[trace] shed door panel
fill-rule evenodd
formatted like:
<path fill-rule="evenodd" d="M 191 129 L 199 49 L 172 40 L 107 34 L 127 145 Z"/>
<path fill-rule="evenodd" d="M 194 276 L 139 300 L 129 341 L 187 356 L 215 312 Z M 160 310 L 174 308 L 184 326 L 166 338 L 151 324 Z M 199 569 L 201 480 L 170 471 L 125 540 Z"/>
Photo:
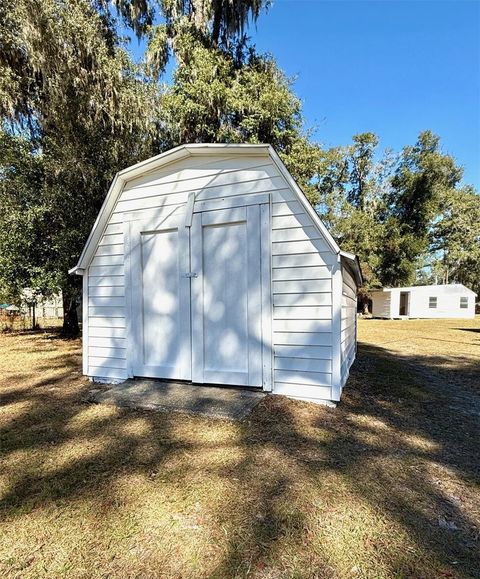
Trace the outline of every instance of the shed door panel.
<path fill-rule="evenodd" d="M 133 289 L 134 331 L 137 349 L 133 371 L 135 375 L 175 379 L 191 379 L 190 353 L 189 282 L 182 275 L 183 271 L 182 256 L 188 252 L 188 238 L 181 228 L 177 228 L 143 231 L 137 225 L 135 239 L 136 248 L 132 281 Z"/>
<path fill-rule="evenodd" d="M 193 221 L 191 242 L 192 254 L 192 270 L 198 277 L 192 279 L 192 336 L 193 382 L 251 386 L 262 387 L 260 241 L 259 205 L 224 211 L 215 211 L 196 214 Z"/>

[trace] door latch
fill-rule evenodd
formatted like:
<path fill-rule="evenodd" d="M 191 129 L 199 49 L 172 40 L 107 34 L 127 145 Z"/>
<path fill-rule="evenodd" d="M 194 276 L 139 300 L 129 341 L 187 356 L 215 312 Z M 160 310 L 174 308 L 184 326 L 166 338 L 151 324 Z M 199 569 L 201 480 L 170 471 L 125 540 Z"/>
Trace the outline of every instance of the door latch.
<path fill-rule="evenodd" d="M 183 273 L 182 277 L 189 278 L 197 278 L 198 276 L 198 274 L 194 272 L 188 272 L 184 274 Z"/>

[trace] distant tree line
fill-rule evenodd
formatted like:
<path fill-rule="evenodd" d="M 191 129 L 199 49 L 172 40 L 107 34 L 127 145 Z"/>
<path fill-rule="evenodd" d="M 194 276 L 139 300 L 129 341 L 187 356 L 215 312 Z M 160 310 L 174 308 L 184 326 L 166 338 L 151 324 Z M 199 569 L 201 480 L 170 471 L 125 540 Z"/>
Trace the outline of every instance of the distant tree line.
<path fill-rule="evenodd" d="M 72 335 L 78 332 L 76 306 L 81 283 L 67 272 L 76 262 L 115 173 L 133 163 L 185 142 L 271 143 L 343 249 L 358 253 L 366 280 L 361 297 L 365 302 L 371 289 L 382 285 L 460 281 L 480 293 L 480 205 L 477 191 L 461 185 L 462 171 L 451 156 L 442 152 L 438 137 L 428 131 L 421 132 L 416 143 L 398 152 L 380 152 L 378 137 L 372 133 L 357 134 L 349 145 L 325 150 L 305 129 L 300 100 L 294 94 L 291 81 L 280 71 L 272 56 L 258 53 L 245 34 L 248 26 L 270 3 L 264 0 L 164 0 L 160 2 L 142 0 L 1 0 L 0 23 L 0 290 L 1 299 L 15 301 L 26 286 L 46 295 L 62 290 L 64 298 L 64 332 Z M 125 29 L 147 43 L 142 63 L 134 63 L 125 46 Z M 172 82 L 165 82 L 168 63 L 173 67 Z"/>
<path fill-rule="evenodd" d="M 343 248 L 357 254 L 361 262 L 365 283 L 360 293 L 363 304 L 367 304 L 369 291 L 384 286 L 390 286 L 456 282 L 464 284 L 480 294 L 480 197 L 471 186 L 461 186 L 462 170 L 451 156 L 441 151 L 439 137 L 428 131 L 422 131 L 414 145 L 405 147 L 398 154 L 388 150 L 380 156 L 378 152 L 378 137 L 371 132 L 354 136 L 352 145 L 332 149 L 325 152 L 326 165 L 318 183 L 320 194 L 317 210 Z"/>

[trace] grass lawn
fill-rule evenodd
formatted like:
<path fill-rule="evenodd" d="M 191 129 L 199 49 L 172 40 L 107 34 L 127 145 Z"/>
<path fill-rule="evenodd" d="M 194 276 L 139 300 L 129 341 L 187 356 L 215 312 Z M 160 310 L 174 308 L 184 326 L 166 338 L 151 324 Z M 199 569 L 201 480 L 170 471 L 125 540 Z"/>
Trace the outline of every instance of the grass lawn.
<path fill-rule="evenodd" d="M 480 577 L 480 320 L 476 321 L 359 321 L 360 351 L 341 404 L 335 410 L 271 396 L 262 402 L 244 424 L 177 415 L 129 411 L 82 402 L 89 387 L 80 371 L 80 344 L 41 334 L 0 334 L 0 577 L 55 577 L 197 577 L 214 578 L 247 577 L 278 579 L 294 577 Z"/>

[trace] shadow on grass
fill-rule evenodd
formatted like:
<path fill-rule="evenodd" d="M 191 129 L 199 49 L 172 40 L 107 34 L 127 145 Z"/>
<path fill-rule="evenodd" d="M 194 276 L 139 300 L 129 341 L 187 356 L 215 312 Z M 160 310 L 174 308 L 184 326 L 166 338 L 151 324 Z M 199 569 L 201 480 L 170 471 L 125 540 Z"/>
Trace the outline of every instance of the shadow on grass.
<path fill-rule="evenodd" d="M 18 517 L 38 508 L 86 498 L 110 496 L 113 483 L 128 472 L 151 478 L 159 475 L 166 484 L 179 482 L 185 486 L 185 495 L 202 485 L 213 486 L 222 480 L 227 486 L 217 504 L 208 505 L 213 528 L 226 528 L 225 537 L 218 547 L 223 553 L 209 577 L 266 576 L 299 576 L 337 577 L 343 564 L 339 562 L 339 551 L 346 547 L 340 534 L 350 517 L 360 517 L 353 507 L 359 500 L 363 507 L 404 531 L 417 550 L 413 554 L 386 544 L 387 538 L 363 527 L 358 545 L 352 545 L 353 550 L 377 553 L 388 576 L 438 576 L 440 572 L 474 576 L 480 566 L 478 552 L 478 525 L 469 512 L 468 503 L 444 482 L 445 472 L 451 472 L 468 488 L 480 483 L 480 461 L 478 461 L 479 419 L 469 411 L 459 414 L 455 407 L 454 393 L 436 380 L 430 382 L 425 377 L 441 360 L 392 356 L 386 349 L 362 344 L 342 402 L 336 410 L 298 403 L 280 397 L 270 397 L 259 405 L 250 419 L 232 428 L 236 436 L 208 439 L 220 423 L 198 418 L 120 410 L 96 414 L 89 422 L 80 420 L 89 407 L 81 401 L 90 386 L 79 378 L 72 378 L 72 372 L 79 372 L 78 357 L 72 353 L 57 356 L 49 363 L 38 365 L 38 375 L 23 388 L 24 375 L 12 378 L 12 387 L 0 397 L 0 404 L 26 406 L 0 429 L 0 455 L 9 459 L 16 451 L 29 451 L 26 460 L 9 472 L 9 484 L 0 498 L 0 517 Z M 79 452 L 51 468 L 46 467 L 67 445 L 77 444 Z M 330 542 L 316 536 L 328 537 L 328 529 L 323 532 L 322 517 L 339 527 Z M 341 523 L 335 514 L 335 508 L 346 513 L 346 523 Z M 225 460 L 209 460 L 210 452 L 220 452 Z M 188 436 L 178 426 L 184 422 L 192 424 Z M 145 431 L 138 432 L 133 429 L 140 418 Z M 471 370 L 466 361 L 457 374 Z M 42 378 L 43 371 L 55 371 L 48 379 Z M 407 365 L 414 364 L 421 372 L 416 374 Z M 358 518 L 362 525 L 367 526 L 369 518 Z M 432 560 L 422 560 L 423 553 Z"/>
<path fill-rule="evenodd" d="M 477 447 L 479 421 L 468 415 L 462 418 L 462 427 L 459 433 L 458 418 L 448 407 L 449 395 L 443 391 L 427 388 L 404 367 L 403 363 L 383 349 L 364 345 L 360 349 L 358 362 L 352 373 L 351 386 L 339 408 L 333 411 L 325 409 L 305 416 L 315 427 L 328 433 L 326 442 L 306 436 L 299 424 L 295 406 L 290 402 L 271 399 L 269 408 L 260 412 L 245 431 L 244 440 L 251 451 L 249 458 L 241 467 L 247 486 L 253 478 L 250 471 L 258 470 L 262 448 L 267 448 L 294 462 L 302 473 L 288 478 L 281 468 L 269 480 L 277 490 L 273 509 L 268 481 L 260 481 L 252 490 L 252 494 L 261 498 L 249 511 L 248 520 L 253 521 L 249 542 L 237 540 L 232 546 L 230 556 L 218 570 L 219 578 L 243 562 L 245 573 L 252 557 L 264 566 L 272 565 L 279 550 L 273 549 L 278 538 L 296 532 L 300 543 L 308 537 L 309 527 L 296 508 L 295 480 L 315 479 L 320 483 L 334 472 L 339 480 L 347 480 L 350 491 L 399 523 L 425 551 L 431 553 L 456 575 L 460 561 L 467 575 L 475 576 L 479 560 L 475 553 L 478 529 L 458 497 L 442 488 L 428 468 L 431 462 L 455 471 L 466 483 L 478 484 L 480 477 Z M 422 570 L 422 562 L 391 556 L 390 576 L 432 576 L 434 571 L 427 566 Z M 320 576 L 335 576 L 335 557 L 330 565 L 326 562 Z M 332 506 L 345 500 L 340 490 L 331 494 Z M 297 513 L 294 523 L 282 513 L 282 505 L 291 505 L 290 517 Z M 272 538 L 266 541 L 264 536 L 270 531 Z M 379 422 L 386 429 L 377 430 Z"/>
<path fill-rule="evenodd" d="M 476 333 L 480 333 L 480 328 L 455 328 L 456 330 L 465 331 Z"/>
<path fill-rule="evenodd" d="M 332 476 L 339 481 L 345 481 L 350 493 L 397 522 L 420 547 L 443 564 L 442 574 L 456 573 L 461 570 L 468 576 L 475 576 L 479 568 L 478 541 L 478 526 L 455 493 L 442 488 L 442 469 L 453 470 L 466 484 L 476 486 L 480 481 L 480 463 L 478 454 L 479 420 L 468 414 L 461 417 L 462 425 L 459 430 L 459 417 L 448 409 L 448 395 L 435 389 L 431 390 L 402 368 L 401 362 L 381 348 L 363 345 L 360 349 L 358 362 L 352 372 L 350 388 L 338 409 L 305 413 L 305 420 L 328 435 L 324 441 L 305 436 L 293 403 L 272 399 L 268 408 L 264 407 L 245 430 L 243 439 L 251 453 L 241 468 L 247 485 L 254 478 L 249 471 L 260 467 L 255 457 L 261 455 L 262 448 L 268 448 L 294 462 L 301 473 L 298 480 L 316 480 L 321 497 L 322 481 Z M 247 516 L 252 522 L 250 544 L 235 547 L 218 571 L 218 577 L 224 576 L 249 554 L 254 553 L 257 561 L 273 565 L 277 551 L 270 552 L 278 538 L 296 532 L 301 544 L 309 534 L 308 524 L 296 510 L 295 477 L 288 477 L 285 470 L 279 469 L 269 484 L 260 484 L 252 489 L 253 494 L 261 498 Z M 389 561 L 389 576 L 431 576 L 433 570 L 419 561 L 398 555 Z M 331 565 L 326 562 L 319 576 L 335 576 L 335 557 L 331 556 Z M 328 496 L 333 506 L 346 500 L 340 489 Z M 281 515 L 282 505 L 292 505 L 290 515 L 298 514 L 294 523 Z M 255 517 L 255 513 L 266 513 L 260 523 Z M 438 464 L 440 468 L 432 474 L 431 463 Z"/>
<path fill-rule="evenodd" d="M 44 327 L 39 327 L 34 329 L 28 328 L 17 329 L 13 328 L 1 332 L 2 337 L 15 339 L 20 336 L 39 336 L 44 337 L 50 340 L 59 340 L 72 343 L 79 339 L 81 336 L 81 331 L 79 336 L 74 336 L 66 334 L 63 331 L 62 326 L 46 326 Z"/>

